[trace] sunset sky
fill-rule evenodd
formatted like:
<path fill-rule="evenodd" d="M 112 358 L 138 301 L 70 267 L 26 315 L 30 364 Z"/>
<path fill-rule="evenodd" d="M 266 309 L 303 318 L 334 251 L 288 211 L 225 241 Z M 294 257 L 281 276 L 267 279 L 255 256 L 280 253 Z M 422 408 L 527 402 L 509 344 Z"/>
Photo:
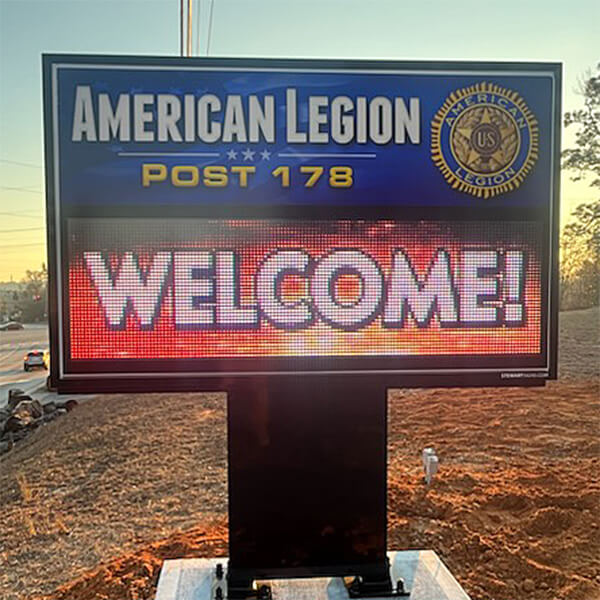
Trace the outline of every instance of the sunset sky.
<path fill-rule="evenodd" d="M 564 65 L 563 108 L 571 111 L 584 103 L 577 91 L 578 83 L 600 59 L 600 44 L 597 27 L 600 20 L 600 4 L 595 0 L 575 0 L 570 2 L 509 0 L 494 3 L 480 0 L 425 1 L 411 3 L 389 0 L 214 0 L 211 12 L 211 0 L 194 0 L 194 55 L 339 58 L 507 60 L 562 61 Z M 26 269 L 38 268 L 46 261 L 45 236 L 41 90 L 41 53 L 50 52 L 117 54 L 178 55 L 179 0 L 0 0 L 0 281 L 22 278 Z M 565 173 L 562 182 L 562 224 L 577 204 L 594 199 L 594 192 L 587 181 L 573 183 Z M 574 129 L 570 127 L 563 135 L 563 148 L 573 146 Z M 208 22 L 212 11 L 213 27 L 209 37 Z"/>

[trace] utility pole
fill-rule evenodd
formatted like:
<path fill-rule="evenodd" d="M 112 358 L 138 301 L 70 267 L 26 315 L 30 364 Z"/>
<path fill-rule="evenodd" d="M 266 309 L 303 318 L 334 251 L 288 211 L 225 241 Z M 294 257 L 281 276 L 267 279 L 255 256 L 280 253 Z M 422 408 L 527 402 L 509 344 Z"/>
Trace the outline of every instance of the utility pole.
<path fill-rule="evenodd" d="M 187 28 L 187 56 L 190 57 L 192 56 L 192 12 L 193 0 L 188 0 Z"/>

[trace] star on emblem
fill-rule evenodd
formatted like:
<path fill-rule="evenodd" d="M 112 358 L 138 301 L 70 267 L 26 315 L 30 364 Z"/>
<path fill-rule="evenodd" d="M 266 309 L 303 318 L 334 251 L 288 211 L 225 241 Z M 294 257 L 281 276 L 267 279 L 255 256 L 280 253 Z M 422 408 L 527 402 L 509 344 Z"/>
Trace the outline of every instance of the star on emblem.
<path fill-rule="evenodd" d="M 237 159 L 237 151 L 236 151 L 233 149 L 232 149 L 227 152 L 227 156 L 229 160 L 233 160 Z"/>
<path fill-rule="evenodd" d="M 489 108 L 485 108 L 477 121 L 469 126 L 463 127 L 457 126 L 457 131 L 469 141 L 469 151 L 466 161 L 467 165 L 472 166 L 478 161 L 482 159 L 487 162 L 491 158 L 495 160 L 497 164 L 502 165 L 506 163 L 505 151 L 501 143 L 513 132 L 514 128 L 504 123 L 500 126 L 496 125 L 492 120 Z M 492 109 L 498 112 L 498 109 Z"/>
<path fill-rule="evenodd" d="M 271 152 L 266 149 L 260 153 L 262 160 L 270 160 L 271 154 Z"/>
<path fill-rule="evenodd" d="M 251 150 L 248 147 L 247 149 L 242 151 L 244 161 L 248 160 L 252 160 L 254 159 L 255 151 Z"/>

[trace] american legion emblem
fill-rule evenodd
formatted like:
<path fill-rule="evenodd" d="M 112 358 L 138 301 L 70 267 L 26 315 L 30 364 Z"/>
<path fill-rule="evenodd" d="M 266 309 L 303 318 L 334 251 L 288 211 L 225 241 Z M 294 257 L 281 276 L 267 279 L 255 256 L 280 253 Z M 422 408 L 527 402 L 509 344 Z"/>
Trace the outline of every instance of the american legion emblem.
<path fill-rule="evenodd" d="M 536 119 L 520 96 L 515 92 L 491 83 L 485 82 L 452 92 L 432 120 L 432 159 L 453 188 L 480 198 L 487 198 L 516 189 L 523 181 L 536 161 L 538 153 L 538 128 Z"/>

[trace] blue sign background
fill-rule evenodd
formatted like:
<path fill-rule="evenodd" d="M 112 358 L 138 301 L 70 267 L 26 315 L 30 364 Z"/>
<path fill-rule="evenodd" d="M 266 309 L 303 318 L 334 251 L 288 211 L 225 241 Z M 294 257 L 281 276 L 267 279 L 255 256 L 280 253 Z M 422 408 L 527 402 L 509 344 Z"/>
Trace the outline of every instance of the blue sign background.
<path fill-rule="evenodd" d="M 531 74 L 509 75 L 493 72 L 480 74 L 388 73 L 272 71 L 217 71 L 197 69 L 182 70 L 176 66 L 155 68 L 123 67 L 118 68 L 78 65 L 58 65 L 60 196 L 61 204 L 80 207 L 110 205 L 134 206 L 149 205 L 337 205 L 482 207 L 548 207 L 551 201 L 553 108 L 548 100 L 553 97 L 553 80 L 550 73 L 545 76 Z M 90 85 L 95 99 L 97 93 L 108 93 L 114 103 L 120 93 L 216 94 L 224 101 L 226 94 L 274 94 L 276 106 L 276 143 L 159 143 L 71 142 L 71 134 L 76 85 Z M 484 81 L 494 83 L 517 92 L 524 100 L 537 119 L 539 127 L 539 156 L 531 172 L 518 189 L 485 200 L 452 189 L 431 159 L 431 121 L 450 93 Z M 290 87 L 297 88 L 299 104 L 309 95 L 385 97 L 419 97 L 421 102 L 421 141 L 419 145 L 375 144 L 287 144 L 285 138 L 285 90 Z M 157 161 L 169 165 L 235 165 L 256 166 L 257 172 L 250 177 L 248 188 L 241 190 L 236 181 L 225 188 L 176 188 L 167 183 L 145 187 L 141 186 L 141 164 Z M 311 190 L 304 187 L 305 176 L 294 171 L 301 164 L 328 166 L 348 165 L 354 168 L 354 184 L 351 188 L 331 189 L 324 178 Z M 119 156 L 118 152 L 219 152 L 219 157 L 161 157 L 151 158 Z M 377 158 L 308 158 L 278 157 L 279 153 L 375 153 Z M 293 168 L 291 188 L 283 188 L 270 171 L 282 164 Z M 306 104 L 299 111 L 299 129 L 305 131 L 307 123 Z M 255 151 L 254 161 L 243 161 L 241 152 L 248 148 Z M 238 160 L 228 160 L 226 152 L 233 149 L 238 152 Z M 270 160 L 260 159 L 263 149 L 271 152 Z"/>

